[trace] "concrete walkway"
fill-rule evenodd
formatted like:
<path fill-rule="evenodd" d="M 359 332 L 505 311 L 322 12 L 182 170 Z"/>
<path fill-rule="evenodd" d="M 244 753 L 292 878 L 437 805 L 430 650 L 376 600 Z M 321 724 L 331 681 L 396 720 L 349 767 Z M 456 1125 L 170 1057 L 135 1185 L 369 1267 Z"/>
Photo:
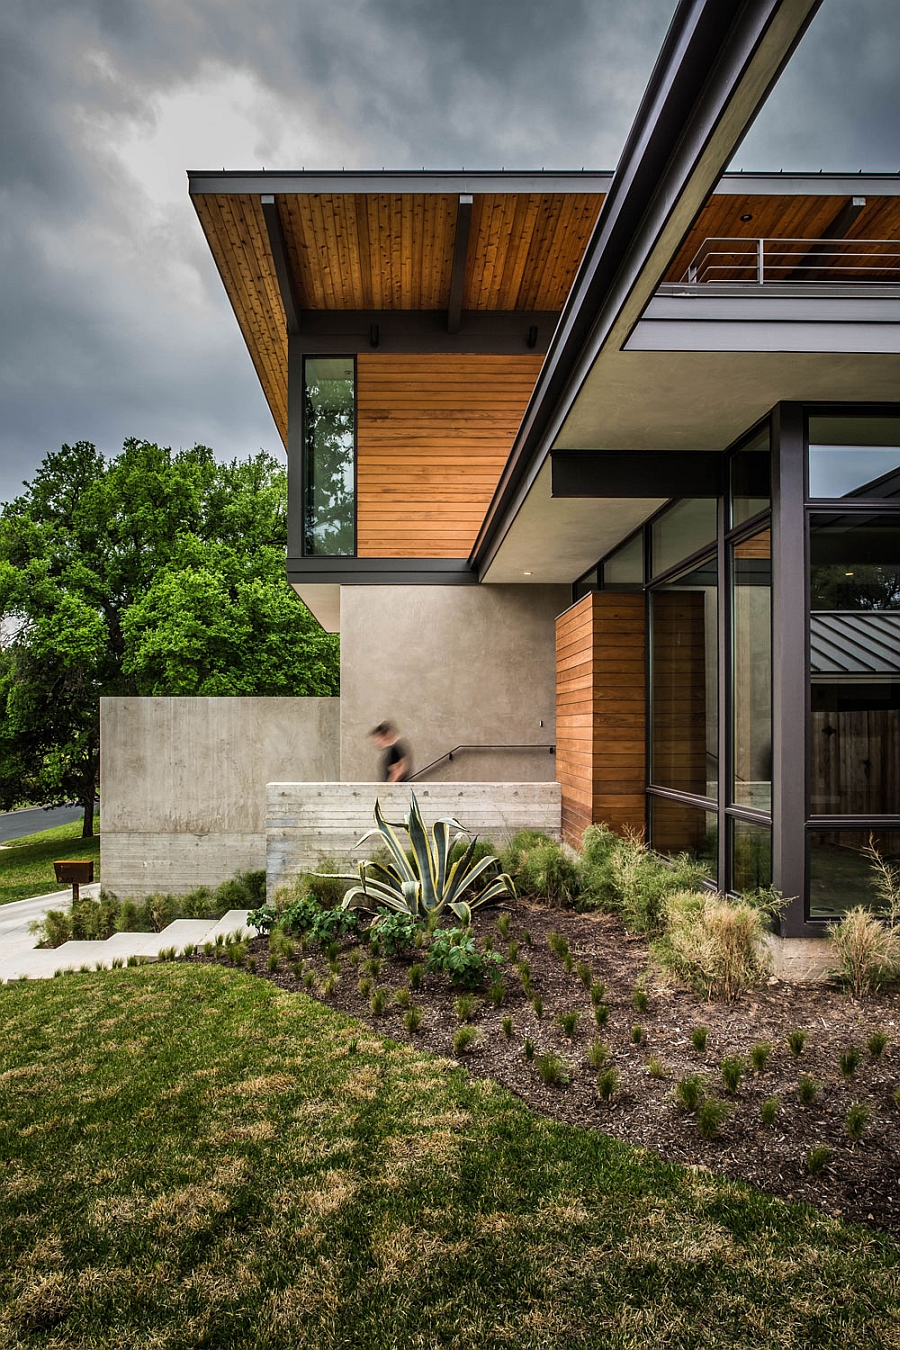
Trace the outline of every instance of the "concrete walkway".
<path fill-rule="evenodd" d="M 230 910 L 221 919 L 175 920 L 159 933 L 122 932 L 102 941 L 69 941 L 54 949 L 37 949 L 30 925 L 44 917 L 50 909 L 66 909 L 71 901 L 71 890 L 65 890 L 0 906 L 0 983 L 22 978 L 50 978 L 59 970 L 110 968 L 114 964 L 124 964 L 131 956 L 153 961 L 163 951 L 173 948 L 180 954 L 186 949 L 233 935 L 253 936 L 246 924 L 248 909 Z M 101 887 L 97 884 L 82 887 L 81 895 L 96 899 Z"/>

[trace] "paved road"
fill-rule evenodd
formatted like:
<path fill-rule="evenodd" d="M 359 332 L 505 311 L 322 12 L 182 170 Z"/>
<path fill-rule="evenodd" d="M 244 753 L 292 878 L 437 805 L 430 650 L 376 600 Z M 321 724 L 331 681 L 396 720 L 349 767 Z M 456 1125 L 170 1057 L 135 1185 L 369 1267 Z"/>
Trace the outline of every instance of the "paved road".
<path fill-rule="evenodd" d="M 0 843 L 82 819 L 82 809 L 78 806 L 64 806 L 47 810 L 41 808 L 29 809 L 0 814 Z"/>

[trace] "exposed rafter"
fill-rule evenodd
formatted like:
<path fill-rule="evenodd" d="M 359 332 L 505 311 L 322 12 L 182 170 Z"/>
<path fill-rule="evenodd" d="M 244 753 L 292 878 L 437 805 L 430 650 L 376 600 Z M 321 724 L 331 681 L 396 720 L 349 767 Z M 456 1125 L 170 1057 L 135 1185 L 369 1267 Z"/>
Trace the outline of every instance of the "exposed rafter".
<path fill-rule="evenodd" d="M 852 196 L 839 211 L 832 221 L 821 234 L 819 243 L 813 245 L 787 280 L 802 278 L 808 281 L 818 279 L 827 272 L 827 267 L 817 268 L 810 265 L 817 256 L 834 252 L 830 247 L 830 241 L 840 240 L 845 238 L 854 222 L 865 208 L 867 200 L 865 196 Z"/>
<path fill-rule="evenodd" d="M 451 334 L 457 334 L 460 327 L 473 204 L 473 195 L 461 193 L 458 199 L 447 316 L 447 331 Z"/>
<path fill-rule="evenodd" d="M 280 292 L 284 309 L 287 329 L 289 333 L 299 333 L 301 329 L 301 309 L 295 288 L 277 205 L 274 195 L 264 193 L 260 199 Z"/>

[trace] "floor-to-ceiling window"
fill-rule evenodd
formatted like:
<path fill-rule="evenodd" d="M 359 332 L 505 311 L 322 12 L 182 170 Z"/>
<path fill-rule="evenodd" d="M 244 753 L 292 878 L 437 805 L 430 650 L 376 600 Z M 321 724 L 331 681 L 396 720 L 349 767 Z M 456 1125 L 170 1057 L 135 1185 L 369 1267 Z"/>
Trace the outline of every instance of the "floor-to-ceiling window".
<path fill-rule="evenodd" d="M 355 362 L 354 357 L 306 357 L 303 363 L 304 395 L 303 437 L 304 449 L 304 553 L 309 556 L 353 556 L 356 551 L 356 429 Z"/>

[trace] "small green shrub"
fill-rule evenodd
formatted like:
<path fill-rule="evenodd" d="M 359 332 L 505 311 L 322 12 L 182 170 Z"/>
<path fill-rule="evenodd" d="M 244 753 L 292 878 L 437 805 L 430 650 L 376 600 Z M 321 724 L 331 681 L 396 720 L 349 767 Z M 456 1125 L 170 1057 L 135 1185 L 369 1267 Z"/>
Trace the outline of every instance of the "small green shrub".
<path fill-rule="evenodd" d="M 588 826 L 582 837 L 581 862 L 581 884 L 576 904 L 579 911 L 584 912 L 598 910 L 610 912 L 617 908 L 617 897 L 610 865 L 611 854 L 620 842 L 620 837 L 603 824 Z"/>
<path fill-rule="evenodd" d="M 381 911 L 372 922 L 369 928 L 370 943 L 374 935 L 377 940 L 380 950 L 388 957 L 394 956 L 413 947 L 417 933 L 422 930 L 422 925 L 409 916 L 389 911 Z"/>
<path fill-rule="evenodd" d="M 267 968 L 270 973 L 273 973 L 278 971 L 280 963 L 280 959 L 277 953 L 270 953 L 267 962 Z"/>
<path fill-rule="evenodd" d="M 609 1046 L 604 1042 L 598 1038 L 594 1038 L 589 1046 L 587 1056 L 589 1065 L 597 1071 L 605 1065 L 609 1057 Z"/>
<path fill-rule="evenodd" d="M 774 1123 L 777 1113 L 780 1108 L 780 1097 L 772 1095 L 766 1098 L 762 1103 L 760 1109 L 760 1116 L 763 1126 L 767 1127 L 771 1127 Z"/>
<path fill-rule="evenodd" d="M 501 1020 L 501 1029 L 504 1036 L 508 1039 L 510 1039 L 513 1033 L 513 1020 L 511 1016 L 505 1015 Z"/>
<path fill-rule="evenodd" d="M 632 1004 L 635 1011 L 644 1012 L 648 1009 L 649 1003 L 649 996 L 645 987 L 642 983 L 638 982 L 632 991 Z"/>
<path fill-rule="evenodd" d="M 696 1116 L 698 1131 L 703 1138 L 710 1139 L 715 1138 L 731 1109 L 729 1104 L 717 1098 L 707 1097 L 698 1106 Z"/>
<path fill-rule="evenodd" d="M 456 988 L 476 988 L 483 984 L 485 977 L 489 972 L 493 974 L 503 962 L 502 954 L 496 952 L 484 953 L 477 949 L 474 936 L 468 929 L 455 928 L 446 930 L 439 930 L 435 935 L 428 953 L 427 968 L 430 972 L 446 974 Z"/>
<path fill-rule="evenodd" d="M 408 987 L 400 987 L 394 991 L 393 997 L 393 1001 L 396 1006 L 402 1009 L 408 1009 L 411 1005 L 411 994 Z"/>
<path fill-rule="evenodd" d="M 556 1052 L 551 1051 L 535 1058 L 535 1067 L 542 1082 L 548 1086 L 566 1086 L 570 1080 L 570 1075 L 564 1060 Z"/>
<path fill-rule="evenodd" d="M 590 966 L 583 962 L 578 962 L 575 967 L 575 972 L 580 982 L 585 990 L 590 990 L 592 981 L 592 972 Z"/>
<path fill-rule="evenodd" d="M 831 1149 L 823 1144 L 812 1148 L 808 1153 L 806 1163 L 809 1175 L 816 1176 L 821 1174 L 831 1159 Z"/>
<path fill-rule="evenodd" d="M 386 1003 L 386 991 L 382 988 L 375 988 L 371 994 L 369 1004 L 371 1012 L 374 1016 L 380 1015 L 384 1012 Z"/>
<path fill-rule="evenodd" d="M 695 1051 L 703 1054 L 706 1050 L 709 1031 L 707 1027 L 701 1025 L 697 1025 L 692 1029 L 690 1037 L 691 1043 Z"/>
<path fill-rule="evenodd" d="M 476 1000 L 471 993 L 459 996 L 454 1002 L 454 1012 L 458 1021 L 463 1022 L 471 1022 L 474 1018 L 477 1006 Z"/>
<path fill-rule="evenodd" d="M 422 1009 L 417 1006 L 410 1006 L 405 1013 L 403 1020 L 406 1030 L 411 1033 L 415 1033 L 421 1028 L 423 1017 Z"/>
<path fill-rule="evenodd" d="M 705 1096 L 705 1080 L 700 1074 L 690 1074 L 684 1076 L 676 1082 L 672 1092 L 672 1096 L 677 1105 L 684 1111 L 689 1112 L 695 1111 Z"/>
<path fill-rule="evenodd" d="M 510 964 L 515 964 L 518 958 L 518 954 L 520 945 L 517 941 L 510 941 L 507 947 L 506 955 Z"/>
<path fill-rule="evenodd" d="M 369 976 L 362 976 L 358 983 L 358 991 L 361 996 L 365 998 L 371 994 L 373 987 L 373 979 Z"/>
<path fill-rule="evenodd" d="M 312 989 L 315 983 L 315 973 L 313 970 L 309 970 L 304 974 L 303 981 L 304 987 L 308 990 Z"/>
<path fill-rule="evenodd" d="M 480 1034 L 477 1029 L 469 1024 L 464 1024 L 457 1028 L 453 1038 L 453 1049 L 456 1054 L 460 1054 L 464 1053 L 474 1044 L 480 1039 Z"/>
<path fill-rule="evenodd" d="M 571 974 L 574 967 L 574 961 L 571 953 L 567 953 L 562 959 L 563 968 L 567 974 Z"/>
<path fill-rule="evenodd" d="M 768 959 L 765 944 L 765 930 L 760 911 L 743 902 L 730 901 L 712 892 L 681 891 L 668 895 L 664 903 L 665 933 L 652 944 L 652 951 L 663 969 L 707 998 L 732 1002 L 746 990 L 760 983 L 768 972 Z"/>
<path fill-rule="evenodd" d="M 272 905 L 264 904 L 249 912 L 247 918 L 248 925 L 256 929 L 259 934 L 269 933 L 275 925 L 279 917 L 277 910 Z"/>
<path fill-rule="evenodd" d="M 602 1003 L 594 1006 L 593 1011 L 595 1022 L 598 1028 L 602 1028 L 607 1024 L 610 1014 L 610 1010 L 609 1005 Z"/>
<path fill-rule="evenodd" d="M 533 1061 L 535 1054 L 535 1045 L 531 1038 L 526 1037 L 523 1043 L 523 1050 L 524 1056 L 527 1062 Z"/>
<path fill-rule="evenodd" d="M 656 1080 L 665 1080 L 668 1076 L 668 1072 L 663 1062 L 659 1056 L 653 1055 L 648 1060 L 645 1067 L 649 1076 Z"/>
<path fill-rule="evenodd" d="M 535 994 L 531 1000 L 531 1005 L 537 1019 L 542 1020 L 544 1011 L 543 1004 L 543 1000 L 540 994 Z"/>
<path fill-rule="evenodd" d="M 859 998 L 864 997 L 893 982 L 900 976 L 900 926 L 886 926 L 865 907 L 858 906 L 847 911 L 840 922 L 830 928 L 827 935 L 832 944 L 836 959 L 835 973 L 853 996 Z"/>
<path fill-rule="evenodd" d="M 501 855 L 501 864 L 513 879 L 518 892 L 535 898 L 548 900 L 551 904 L 570 906 L 574 903 L 580 889 L 581 879 L 579 866 L 560 843 L 536 831 L 522 830 L 515 835 Z"/>
<path fill-rule="evenodd" d="M 411 990 L 416 990 L 420 987 L 425 971 L 424 966 L 420 963 L 414 963 L 410 968 L 408 974 L 408 982 Z"/>
<path fill-rule="evenodd" d="M 808 1033 L 803 1029 L 799 1028 L 795 1028 L 788 1033 L 786 1038 L 790 1051 L 795 1057 L 799 1057 L 802 1053 L 808 1037 Z"/>
<path fill-rule="evenodd" d="M 619 840 L 610 854 L 608 863 L 612 889 L 626 925 L 630 929 L 650 936 L 660 933 L 665 925 L 667 897 L 690 891 L 703 881 L 707 870 L 706 865 L 692 860 L 686 855 L 679 855 L 669 863 L 663 862 L 639 839 L 634 836 Z"/>
<path fill-rule="evenodd" d="M 640 1045 L 645 1037 L 644 1028 L 638 1024 L 634 1024 L 631 1029 L 631 1039 L 633 1044 Z"/>
<path fill-rule="evenodd" d="M 566 1010 L 558 1014 L 557 1021 L 565 1034 L 570 1040 L 574 1037 L 581 1014 L 578 1010 Z"/>
<path fill-rule="evenodd" d="M 527 946 L 532 946 L 532 937 L 529 930 L 523 928 L 521 935 L 521 941 Z"/>
<path fill-rule="evenodd" d="M 505 986 L 502 978 L 492 982 L 489 987 L 489 998 L 491 1003 L 494 1008 L 499 1008 L 503 1003 L 505 995 Z"/>
<path fill-rule="evenodd" d="M 377 979 L 381 971 L 383 964 L 383 959 L 380 957 L 372 956 L 362 963 L 361 969 L 365 971 L 375 979 Z"/>
<path fill-rule="evenodd" d="M 596 1007 L 604 1002 L 606 997 L 606 987 L 602 980 L 597 980 L 590 985 L 589 992 L 590 999 L 592 1006 Z"/>
<path fill-rule="evenodd" d="M 802 1074 L 798 1081 L 798 1095 L 801 1102 L 804 1106 L 809 1106 L 814 1102 L 822 1086 L 821 1082 L 811 1075 L 806 1074 Z"/>
<path fill-rule="evenodd" d="M 526 961 L 522 961 L 517 964 L 516 968 L 525 996 L 530 997 L 532 993 L 531 974 L 530 964 Z"/>
<path fill-rule="evenodd" d="M 751 1049 L 750 1054 L 751 1063 L 756 1073 L 761 1074 L 765 1072 L 769 1059 L 774 1048 L 771 1042 L 765 1041 L 756 1043 Z"/>
<path fill-rule="evenodd" d="M 880 1059 L 889 1042 L 889 1036 L 882 1030 L 875 1030 L 868 1035 L 867 1042 L 867 1047 L 870 1057 L 874 1060 Z"/>
<path fill-rule="evenodd" d="M 845 1117 L 845 1129 L 850 1139 L 856 1141 L 861 1138 L 868 1124 L 871 1114 L 870 1108 L 866 1104 L 855 1102 L 849 1108 Z"/>
<path fill-rule="evenodd" d="M 510 914 L 504 911 L 499 914 L 495 922 L 495 926 L 500 937 L 505 941 L 509 938 L 510 926 Z"/>
<path fill-rule="evenodd" d="M 597 1079 L 597 1089 L 600 1099 L 607 1102 L 611 1100 L 618 1088 L 620 1079 L 618 1072 L 614 1067 L 610 1066 L 599 1073 Z"/>
<path fill-rule="evenodd" d="M 338 983 L 338 979 L 336 975 L 332 973 L 326 978 L 321 987 L 321 992 L 324 997 L 330 997 L 334 992 Z"/>
<path fill-rule="evenodd" d="M 552 930 L 548 937 L 548 944 L 552 953 L 562 960 L 570 954 L 569 944 L 566 938 L 561 934 Z"/>
<path fill-rule="evenodd" d="M 839 1052 L 839 1066 L 842 1074 L 845 1078 L 849 1078 L 853 1077 L 859 1065 L 861 1056 L 858 1047 L 850 1045 Z"/>
<path fill-rule="evenodd" d="M 736 1094 L 739 1088 L 741 1079 L 745 1069 L 745 1060 L 739 1056 L 726 1056 L 721 1060 L 720 1070 L 725 1090 L 731 1095 Z"/>

